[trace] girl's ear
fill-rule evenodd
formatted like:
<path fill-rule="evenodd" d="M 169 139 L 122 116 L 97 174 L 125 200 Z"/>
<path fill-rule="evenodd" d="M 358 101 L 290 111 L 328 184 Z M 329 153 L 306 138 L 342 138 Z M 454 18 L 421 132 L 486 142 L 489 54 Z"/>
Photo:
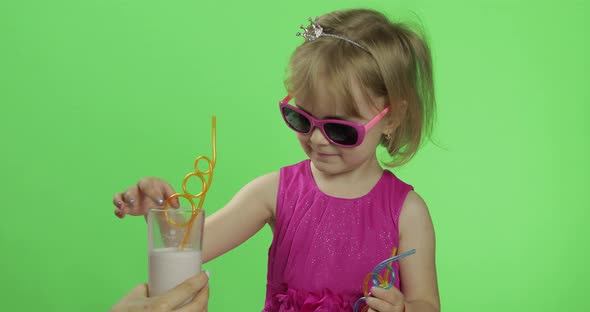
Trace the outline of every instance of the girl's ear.
<path fill-rule="evenodd" d="M 383 135 L 392 135 L 397 129 L 401 123 L 406 113 L 407 109 L 407 102 L 404 100 L 398 100 L 392 103 L 394 104 L 390 105 L 390 109 L 385 118 L 385 125 L 383 129 Z"/>

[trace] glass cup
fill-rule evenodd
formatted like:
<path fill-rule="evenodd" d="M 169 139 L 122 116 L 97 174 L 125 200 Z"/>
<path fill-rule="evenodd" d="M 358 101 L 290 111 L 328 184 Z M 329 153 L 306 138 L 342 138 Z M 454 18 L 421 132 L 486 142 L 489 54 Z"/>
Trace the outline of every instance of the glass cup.
<path fill-rule="evenodd" d="M 193 212 L 191 207 L 181 207 L 177 209 L 171 208 L 165 210 L 161 209 L 150 209 L 147 216 L 148 228 L 148 256 L 149 278 L 149 296 L 155 296 L 165 292 L 175 287 L 187 279 L 200 273 L 202 261 L 202 244 L 205 213 L 202 209 L 198 214 Z"/>

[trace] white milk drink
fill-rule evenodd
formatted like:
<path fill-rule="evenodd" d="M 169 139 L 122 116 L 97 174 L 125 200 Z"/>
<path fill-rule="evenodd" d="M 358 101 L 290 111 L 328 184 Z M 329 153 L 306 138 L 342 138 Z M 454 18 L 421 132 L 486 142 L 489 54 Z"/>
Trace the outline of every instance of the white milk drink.
<path fill-rule="evenodd" d="M 149 296 L 155 296 L 165 292 L 175 287 L 187 279 L 200 273 L 201 269 L 201 252 L 186 247 L 183 251 L 176 247 L 170 247 L 168 248 L 158 248 L 149 251 Z"/>

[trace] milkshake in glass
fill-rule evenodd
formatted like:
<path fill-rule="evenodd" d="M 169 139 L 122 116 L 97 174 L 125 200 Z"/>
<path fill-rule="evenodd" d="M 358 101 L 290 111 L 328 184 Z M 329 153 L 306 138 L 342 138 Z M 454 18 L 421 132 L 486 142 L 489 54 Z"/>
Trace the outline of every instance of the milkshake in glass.
<path fill-rule="evenodd" d="M 175 287 L 187 279 L 200 273 L 202 261 L 202 244 L 205 213 L 203 209 L 195 214 L 190 207 L 181 207 L 177 209 L 171 208 L 165 209 L 150 209 L 148 213 L 148 256 L 149 278 L 149 296 L 155 296 L 163 293 Z"/>

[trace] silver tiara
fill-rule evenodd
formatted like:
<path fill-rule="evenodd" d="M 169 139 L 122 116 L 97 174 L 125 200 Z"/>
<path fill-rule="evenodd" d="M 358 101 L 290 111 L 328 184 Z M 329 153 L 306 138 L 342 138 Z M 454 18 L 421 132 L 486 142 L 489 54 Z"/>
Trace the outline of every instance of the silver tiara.
<path fill-rule="evenodd" d="M 315 23 L 318 19 L 317 16 L 314 22 L 310 16 L 308 19 L 311 27 L 307 27 L 307 28 L 302 25 L 300 27 L 304 31 L 303 33 L 297 32 L 295 36 L 302 36 L 309 42 L 313 41 L 321 37 L 331 37 L 340 39 L 348 42 L 368 52 L 368 49 L 356 42 L 348 38 L 337 35 L 325 33 L 324 34 L 323 29 L 319 24 Z"/>

